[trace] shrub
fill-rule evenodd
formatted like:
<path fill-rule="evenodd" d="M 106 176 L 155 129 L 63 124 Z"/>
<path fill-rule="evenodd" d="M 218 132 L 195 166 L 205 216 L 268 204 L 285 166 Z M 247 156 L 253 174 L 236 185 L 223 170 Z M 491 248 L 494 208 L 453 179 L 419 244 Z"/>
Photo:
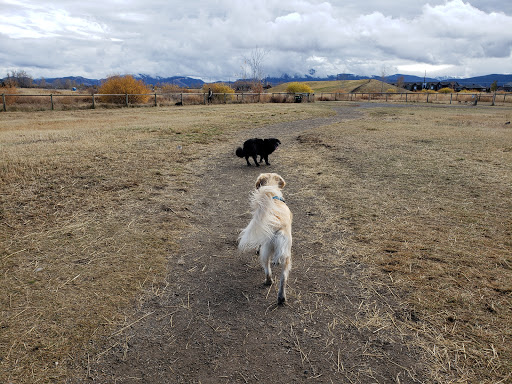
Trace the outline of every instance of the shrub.
<path fill-rule="evenodd" d="M 444 88 L 442 88 L 437 92 L 445 94 L 451 93 L 454 93 L 454 90 L 450 88 L 446 87 Z"/>
<path fill-rule="evenodd" d="M 285 103 L 287 98 L 287 95 L 279 94 L 272 94 L 270 100 L 271 103 Z"/>
<path fill-rule="evenodd" d="M 211 84 L 204 84 L 202 90 L 203 92 L 207 93 L 209 88 L 211 88 L 212 92 L 215 93 L 223 93 L 221 94 L 228 93 L 234 93 L 234 89 L 230 87 L 230 86 L 223 83 L 213 83 Z"/>
<path fill-rule="evenodd" d="M 134 79 L 131 75 L 121 76 L 116 75 L 108 78 L 102 85 L 97 92 L 100 94 L 117 94 L 122 95 L 126 94 L 133 95 L 128 99 L 132 103 L 144 103 L 148 102 L 150 95 L 146 95 L 152 91 L 142 82 L 144 81 Z M 119 104 L 124 104 L 126 100 L 125 96 L 106 96 L 102 98 L 104 101 Z"/>
<path fill-rule="evenodd" d="M 163 84 L 159 84 L 158 87 L 162 93 L 192 93 L 193 91 L 192 89 L 181 87 L 179 85 L 173 84 L 165 83 Z"/>
<path fill-rule="evenodd" d="M 295 82 L 291 82 L 293 83 L 288 84 L 287 89 L 286 87 L 287 92 L 292 93 L 313 93 L 313 91 L 307 84 L 303 83 Z"/>
<path fill-rule="evenodd" d="M 4 87 L 0 86 L 0 95 L 3 94 L 11 94 L 9 95 L 17 94 L 17 89 L 15 85 L 13 83 L 7 82 L 5 86 Z M 6 105 L 10 105 L 14 104 L 17 100 L 16 96 L 5 96 Z M 1 107 L 1 103 L 2 101 L 0 96 L 0 98 L 0 109 Z"/>
<path fill-rule="evenodd" d="M 170 84 L 166 83 L 166 84 L 159 85 L 159 87 L 162 93 L 181 93 L 185 91 L 179 86 L 175 84 Z"/>
<path fill-rule="evenodd" d="M 233 94 L 235 93 L 234 89 L 230 87 L 230 86 L 223 83 L 214 83 L 210 84 L 204 84 L 202 90 L 204 93 L 208 93 L 208 91 L 211 87 L 212 92 L 214 93 L 213 100 L 218 100 L 216 101 L 224 102 L 224 94 Z"/>
<path fill-rule="evenodd" d="M 251 85 L 251 91 L 254 93 L 263 93 L 263 85 L 262 83 L 258 81 L 253 81 Z"/>
<path fill-rule="evenodd" d="M 204 100 L 203 96 L 201 95 L 193 94 L 191 95 L 184 95 L 183 103 L 186 104 L 191 104 L 195 105 L 198 104 L 203 104 Z"/>

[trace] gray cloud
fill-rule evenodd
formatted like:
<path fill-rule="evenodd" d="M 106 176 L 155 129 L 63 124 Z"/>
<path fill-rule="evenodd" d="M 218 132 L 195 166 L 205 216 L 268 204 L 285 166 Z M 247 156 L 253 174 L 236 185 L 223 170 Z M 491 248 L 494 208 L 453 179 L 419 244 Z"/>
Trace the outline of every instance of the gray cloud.
<path fill-rule="evenodd" d="M 144 73 L 163 76 L 181 75 L 196 76 L 206 79 L 233 79 L 243 72 L 244 56 L 257 47 L 270 51 L 263 62 L 266 75 L 304 74 L 313 68 L 320 75 L 348 72 L 360 74 L 380 74 L 385 66 L 389 72 L 421 74 L 427 68 L 432 75 L 476 75 L 490 73 L 509 73 L 512 64 L 512 3 L 489 0 L 455 0 L 367 1 L 346 1 L 287 0 L 279 2 L 246 2 L 230 0 L 178 2 L 160 0 L 145 4 L 139 1 L 73 2 L 59 0 L 51 2 L 28 0 L 20 1 L 4 0 L 0 39 L 0 75 L 14 69 L 23 69 L 35 77 L 78 75 L 99 78 L 115 73 Z"/>

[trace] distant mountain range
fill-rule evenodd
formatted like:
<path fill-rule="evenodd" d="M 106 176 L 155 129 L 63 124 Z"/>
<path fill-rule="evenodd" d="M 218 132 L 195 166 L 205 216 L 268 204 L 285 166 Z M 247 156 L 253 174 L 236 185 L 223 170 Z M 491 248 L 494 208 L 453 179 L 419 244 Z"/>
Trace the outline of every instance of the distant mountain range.
<path fill-rule="evenodd" d="M 191 88 L 200 87 L 204 84 L 203 80 L 187 77 L 178 76 L 162 78 L 164 77 L 152 77 L 148 75 L 140 74 L 133 77 L 142 80 L 146 85 L 169 84 L 175 84 L 181 87 L 189 87 Z M 77 77 L 69 76 L 70 77 L 52 78 L 44 78 L 45 84 L 53 84 L 56 82 L 62 84 L 70 83 L 74 86 L 84 86 L 89 87 L 101 85 L 106 79 L 91 79 L 78 76 Z M 35 84 L 39 84 L 44 80 L 42 79 L 34 79 Z"/>
<path fill-rule="evenodd" d="M 396 83 L 401 77 L 404 82 L 436 82 L 440 81 L 445 82 L 456 82 L 461 85 L 472 84 L 476 84 L 488 87 L 495 81 L 501 86 L 512 81 L 512 74 L 493 74 L 482 76 L 466 78 L 442 77 L 423 77 L 411 75 L 400 74 L 396 74 L 384 77 L 380 76 L 361 76 L 350 74 L 338 74 L 334 80 L 349 80 L 370 79 L 383 80 L 388 83 Z"/>
<path fill-rule="evenodd" d="M 322 78 L 305 75 L 292 75 L 285 74 L 280 77 L 267 77 L 264 81 L 270 85 L 275 85 L 287 82 L 296 81 L 319 81 L 352 80 L 371 79 L 382 80 L 388 83 L 395 83 L 401 78 L 403 82 L 435 82 L 439 81 L 448 82 L 456 82 L 461 85 L 470 84 L 477 84 L 483 86 L 488 87 L 495 81 L 501 86 L 512 81 L 512 74 L 495 74 L 466 78 L 459 78 L 437 77 L 439 78 L 413 76 L 413 75 L 396 74 L 384 77 L 380 76 L 363 76 L 352 74 L 344 74 L 330 75 Z M 201 88 L 205 82 L 200 79 L 182 76 L 164 77 L 154 77 L 144 74 L 133 75 L 148 85 L 167 84 L 175 84 L 181 87 L 196 88 Z M 34 79 L 34 83 L 39 85 L 43 82 L 48 86 L 52 86 L 62 88 L 69 86 L 99 86 L 106 79 L 90 79 L 82 77 L 78 77 L 68 76 L 70 77 Z"/>

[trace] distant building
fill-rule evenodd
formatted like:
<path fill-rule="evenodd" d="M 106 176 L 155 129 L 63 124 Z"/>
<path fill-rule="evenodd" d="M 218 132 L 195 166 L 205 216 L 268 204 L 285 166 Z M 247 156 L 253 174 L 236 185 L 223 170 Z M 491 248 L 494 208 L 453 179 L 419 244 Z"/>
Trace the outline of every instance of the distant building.
<path fill-rule="evenodd" d="M 455 89 L 457 92 L 464 91 L 485 92 L 487 92 L 487 88 L 478 84 L 463 84 L 461 85 L 460 85 Z"/>

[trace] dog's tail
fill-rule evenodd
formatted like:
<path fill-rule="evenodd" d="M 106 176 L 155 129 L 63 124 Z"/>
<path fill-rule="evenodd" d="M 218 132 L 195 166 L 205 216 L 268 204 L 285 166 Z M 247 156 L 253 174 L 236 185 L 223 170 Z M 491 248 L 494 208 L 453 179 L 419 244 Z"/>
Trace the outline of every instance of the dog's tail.
<path fill-rule="evenodd" d="M 241 158 L 245 157 L 244 150 L 243 151 L 242 147 L 238 147 L 236 150 L 236 155 Z"/>
<path fill-rule="evenodd" d="M 239 243 L 238 247 L 240 251 L 256 250 L 260 246 L 273 237 L 280 226 L 279 220 L 275 213 L 275 203 L 271 195 L 267 189 L 273 187 L 266 187 L 264 186 L 254 191 L 251 197 L 252 219 L 246 228 L 239 234 Z M 275 188 L 271 191 L 275 194 Z"/>

